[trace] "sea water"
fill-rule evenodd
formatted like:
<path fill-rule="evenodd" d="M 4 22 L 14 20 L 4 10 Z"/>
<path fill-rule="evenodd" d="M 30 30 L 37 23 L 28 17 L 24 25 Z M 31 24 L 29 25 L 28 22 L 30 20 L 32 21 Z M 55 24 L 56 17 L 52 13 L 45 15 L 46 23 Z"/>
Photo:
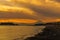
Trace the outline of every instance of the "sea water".
<path fill-rule="evenodd" d="M 33 36 L 42 31 L 43 28 L 44 30 L 45 26 L 0 26 L 0 40 L 24 40 L 25 38 Z"/>

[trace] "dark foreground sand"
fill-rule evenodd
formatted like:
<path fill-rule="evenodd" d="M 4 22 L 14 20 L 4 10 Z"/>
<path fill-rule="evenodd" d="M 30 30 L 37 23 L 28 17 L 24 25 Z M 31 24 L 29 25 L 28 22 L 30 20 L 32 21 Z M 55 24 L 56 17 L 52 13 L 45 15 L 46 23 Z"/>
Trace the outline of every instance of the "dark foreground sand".
<path fill-rule="evenodd" d="M 41 32 L 37 34 L 33 37 L 29 37 L 24 40 L 60 40 L 60 23 L 59 22 L 57 23 L 50 23 L 47 25 L 45 26 L 47 27 L 42 30 L 44 32 Z"/>

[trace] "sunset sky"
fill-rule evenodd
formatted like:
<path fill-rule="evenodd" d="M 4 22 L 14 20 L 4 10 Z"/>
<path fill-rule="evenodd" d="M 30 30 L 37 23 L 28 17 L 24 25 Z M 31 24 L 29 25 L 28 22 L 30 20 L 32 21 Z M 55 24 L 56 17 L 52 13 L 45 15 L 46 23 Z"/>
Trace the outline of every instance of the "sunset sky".
<path fill-rule="evenodd" d="M 0 0 L 0 19 L 4 19 L 2 20 L 6 19 L 30 19 L 31 20 L 32 19 L 37 20 L 43 22 L 47 22 L 60 21 L 60 0 Z M 21 21 L 22 21 L 23 20 L 21 20 Z"/>

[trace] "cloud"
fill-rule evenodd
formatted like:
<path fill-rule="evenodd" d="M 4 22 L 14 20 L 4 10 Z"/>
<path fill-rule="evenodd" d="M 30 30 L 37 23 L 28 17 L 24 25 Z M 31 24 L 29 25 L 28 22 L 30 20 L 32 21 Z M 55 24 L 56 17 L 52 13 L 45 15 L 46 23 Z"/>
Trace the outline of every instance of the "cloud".
<path fill-rule="evenodd" d="M 33 11 L 37 13 L 35 15 L 37 14 L 37 16 L 39 16 L 42 15 L 46 17 L 52 17 L 53 18 L 55 17 L 55 18 L 60 18 L 60 11 L 59 11 L 60 9 L 58 7 L 55 7 L 55 5 L 51 4 L 51 5 L 40 5 L 40 6 L 32 5 L 32 4 L 24 4 L 24 7 L 31 9 Z M 53 5 L 53 6 L 52 5 Z M 57 5 L 56 5 L 57 6 Z"/>
<path fill-rule="evenodd" d="M 18 9 L 20 8 L 24 8 L 22 11 L 24 12 L 22 13 L 21 13 L 21 9 L 19 10 L 20 12 L 20 13 L 16 12 L 18 13 L 15 13 L 16 9 L 13 10 L 12 13 L 8 13 L 8 12 L 4 14 L 4 11 L 3 13 L 0 13 L 1 14 L 0 17 L 1 18 L 6 18 L 4 17 L 9 18 L 25 18 L 30 19 L 28 18 L 40 20 L 46 20 L 44 19 L 48 20 L 46 19 L 50 20 L 51 18 L 51 20 L 56 19 L 60 19 L 60 3 L 56 1 L 60 1 L 58 0 L 5 0 L 7 1 L 2 1 L 2 3 L 0 4 L 7 6 L 14 7 L 18 7 Z M 32 16 L 31 14 L 32 12 Z M 30 1 L 31 1 L 31 2 L 30 3 Z M 11 8 L 10 7 L 10 9 L 11 9 Z M 12 7 L 12 9 L 13 9 L 13 8 Z M 13 11 L 14 11 L 14 12 L 13 13 Z M 11 16 L 11 14 L 12 14 L 12 15 Z M 2 16 L 1 17 L 1 15 L 2 15 Z"/>
<path fill-rule="evenodd" d="M 50 0 L 53 1 L 60 3 L 60 0 Z"/>
<path fill-rule="evenodd" d="M 21 12 L 18 13 L 14 12 L 4 12 L 0 11 L 0 19 L 16 19 L 14 18 L 19 19 L 34 19 L 33 16 L 26 14 L 25 14 Z"/>

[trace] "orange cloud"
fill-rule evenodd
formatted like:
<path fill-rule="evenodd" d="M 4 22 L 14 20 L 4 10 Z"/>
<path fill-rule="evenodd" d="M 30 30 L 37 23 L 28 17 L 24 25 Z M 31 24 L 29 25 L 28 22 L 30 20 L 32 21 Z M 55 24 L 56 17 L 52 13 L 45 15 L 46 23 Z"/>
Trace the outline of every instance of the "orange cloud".
<path fill-rule="evenodd" d="M 27 8 L 20 7 L 12 6 L 0 5 L 0 11 L 4 11 L 11 12 L 21 12 L 26 13 L 30 15 L 34 15 L 34 11 L 31 10 Z"/>
<path fill-rule="evenodd" d="M 33 23 L 37 22 L 37 20 L 29 19 L 0 19 L 0 22 L 8 22 L 19 23 Z"/>
<path fill-rule="evenodd" d="M 44 23 L 53 22 L 60 22 L 60 19 L 47 19 L 43 20 Z"/>
<path fill-rule="evenodd" d="M 7 3 L 10 3 L 9 5 L 6 5 L 4 4 L 3 5 L 0 3 L 0 11 L 5 11 L 8 12 L 9 11 L 9 12 L 22 12 L 26 14 L 32 15 L 35 19 L 40 20 L 44 22 L 45 21 L 45 22 L 51 22 L 51 21 L 54 21 L 53 19 L 55 19 L 55 21 L 58 21 L 57 19 L 60 19 L 60 11 L 59 10 L 60 10 L 60 3 L 57 2 L 56 1 L 51 1 L 51 0 L 6 0 Z M 11 7 L 10 4 L 14 4 Z M 48 17 L 47 19 L 46 17 Z M 27 4 L 25 5 L 25 4 Z M 23 5 L 23 6 L 22 5 Z M 29 5 L 30 5 L 30 6 Z M 29 7 L 28 7 L 29 6 Z M 3 14 L 4 15 L 4 14 Z M 22 15 L 21 15 L 22 16 Z M 45 20 L 44 19 L 45 19 Z"/>

